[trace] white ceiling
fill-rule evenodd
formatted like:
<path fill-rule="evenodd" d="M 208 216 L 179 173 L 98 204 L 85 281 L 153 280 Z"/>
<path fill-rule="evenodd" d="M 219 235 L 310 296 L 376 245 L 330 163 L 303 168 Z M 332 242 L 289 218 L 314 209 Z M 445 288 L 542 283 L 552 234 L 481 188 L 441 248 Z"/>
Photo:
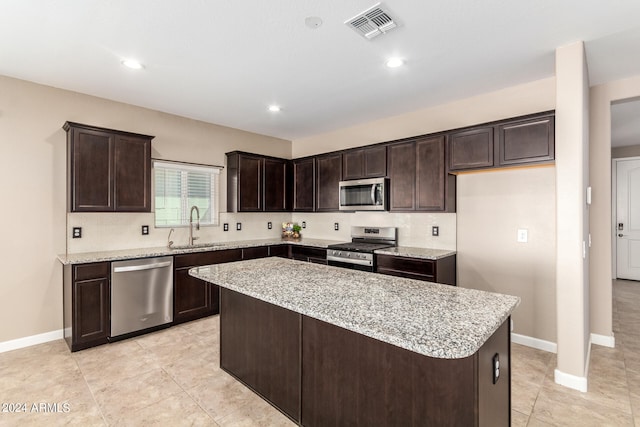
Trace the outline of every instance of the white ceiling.
<path fill-rule="evenodd" d="M 444 1 L 386 0 L 383 4 L 400 23 L 400 27 L 369 42 L 342 23 L 349 18 L 375 4 L 375 0 L 271 0 L 267 1 L 195 0 L 2 0 L 0 11 L 0 74 L 6 75 L 201 120 L 288 139 L 296 139 L 355 124 L 439 104 L 554 75 L 554 48 L 579 40 L 585 40 L 591 85 L 640 74 L 640 0 L 482 0 L 450 0 Z M 145 70 L 135 71 L 122 67 L 120 60 L 132 56 L 145 64 Z M 404 57 L 407 66 L 397 69 L 387 69 L 383 62 L 393 55 Z M 305 17 L 319 16 L 324 24 L 315 30 L 305 26 Z M 270 113 L 266 107 L 274 102 L 283 108 L 279 113 Z"/>

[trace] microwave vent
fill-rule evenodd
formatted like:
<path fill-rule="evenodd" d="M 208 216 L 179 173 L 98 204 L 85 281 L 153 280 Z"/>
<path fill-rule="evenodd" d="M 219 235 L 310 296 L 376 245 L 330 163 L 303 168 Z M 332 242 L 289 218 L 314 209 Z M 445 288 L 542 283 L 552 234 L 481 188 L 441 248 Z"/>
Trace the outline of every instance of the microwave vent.
<path fill-rule="evenodd" d="M 397 27 L 397 22 L 385 8 L 379 2 L 377 4 L 366 10 L 360 13 L 354 17 L 345 21 L 345 24 L 364 37 L 370 40 L 391 30 Z"/>

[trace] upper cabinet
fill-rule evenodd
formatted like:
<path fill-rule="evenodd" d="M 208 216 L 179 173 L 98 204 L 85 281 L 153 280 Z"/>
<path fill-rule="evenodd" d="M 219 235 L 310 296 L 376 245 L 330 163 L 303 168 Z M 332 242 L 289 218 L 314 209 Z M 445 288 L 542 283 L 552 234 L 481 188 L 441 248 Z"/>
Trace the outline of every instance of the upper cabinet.
<path fill-rule="evenodd" d="M 308 158 L 296 159 L 292 161 L 293 169 L 293 211 L 303 211 L 310 212 L 314 211 L 315 205 L 315 158 L 309 156 Z"/>
<path fill-rule="evenodd" d="M 344 152 L 342 156 L 343 166 L 343 180 L 361 179 L 366 178 L 382 177 L 386 176 L 387 157 L 385 144 L 375 146 L 350 150 Z"/>
<path fill-rule="evenodd" d="M 338 153 L 316 156 L 316 202 L 315 211 L 339 211 L 339 183 L 342 179 L 342 154 Z"/>
<path fill-rule="evenodd" d="M 285 159 L 275 158 L 240 152 L 227 153 L 227 209 L 231 212 L 245 212 L 284 211 L 289 210 L 289 184 L 291 180 L 287 177 L 289 170 L 289 161 Z"/>
<path fill-rule="evenodd" d="M 450 171 L 460 171 L 553 162 L 554 158 L 554 113 L 543 113 L 527 117 L 503 121 L 467 129 L 453 131 L 448 134 L 448 155 Z"/>
<path fill-rule="evenodd" d="M 485 168 L 494 166 L 494 128 L 489 126 L 460 131 L 453 132 L 449 134 L 449 169 L 453 171 Z"/>
<path fill-rule="evenodd" d="M 499 165 L 503 166 L 525 164 L 537 162 L 546 162 L 554 160 L 554 116 L 550 115 L 531 119 L 515 121 L 504 124 L 498 126 L 499 158 Z"/>
<path fill-rule="evenodd" d="M 431 137 L 424 137 L 388 145 L 388 165 L 390 188 L 390 211 L 455 211 L 455 194 L 451 197 L 447 197 L 450 193 L 455 191 L 455 177 L 447 175 L 445 169 L 445 140 L 443 135 Z"/>
<path fill-rule="evenodd" d="M 62 128 L 67 132 L 68 202 L 68 211 L 76 212 L 151 212 L 151 142 L 153 136 L 143 135 L 68 122 Z"/>

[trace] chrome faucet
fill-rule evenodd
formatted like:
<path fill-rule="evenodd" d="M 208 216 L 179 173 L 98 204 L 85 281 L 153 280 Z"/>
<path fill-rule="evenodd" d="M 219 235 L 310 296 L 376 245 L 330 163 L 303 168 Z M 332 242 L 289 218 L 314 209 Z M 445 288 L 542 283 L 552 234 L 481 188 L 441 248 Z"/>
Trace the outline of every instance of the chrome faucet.
<path fill-rule="evenodd" d="M 193 245 L 195 240 L 199 239 L 198 238 L 193 236 L 193 212 L 195 209 L 196 213 L 196 230 L 200 230 L 199 215 L 199 210 L 197 206 L 193 205 L 191 208 L 190 212 L 189 239 L 189 245 Z"/>
<path fill-rule="evenodd" d="M 170 250 L 171 249 L 174 242 L 171 240 L 171 236 L 174 231 L 174 230 L 172 227 L 169 232 L 168 238 L 168 242 L 167 246 Z"/>

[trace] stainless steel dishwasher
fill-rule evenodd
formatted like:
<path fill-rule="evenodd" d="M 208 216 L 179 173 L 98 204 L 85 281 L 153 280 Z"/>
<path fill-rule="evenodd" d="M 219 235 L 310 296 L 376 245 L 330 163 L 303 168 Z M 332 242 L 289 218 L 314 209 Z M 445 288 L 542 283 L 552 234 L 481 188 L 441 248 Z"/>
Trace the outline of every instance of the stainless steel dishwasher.
<path fill-rule="evenodd" d="M 111 281 L 111 338 L 117 337 L 172 322 L 173 318 L 173 257 L 169 256 L 112 262 Z"/>

